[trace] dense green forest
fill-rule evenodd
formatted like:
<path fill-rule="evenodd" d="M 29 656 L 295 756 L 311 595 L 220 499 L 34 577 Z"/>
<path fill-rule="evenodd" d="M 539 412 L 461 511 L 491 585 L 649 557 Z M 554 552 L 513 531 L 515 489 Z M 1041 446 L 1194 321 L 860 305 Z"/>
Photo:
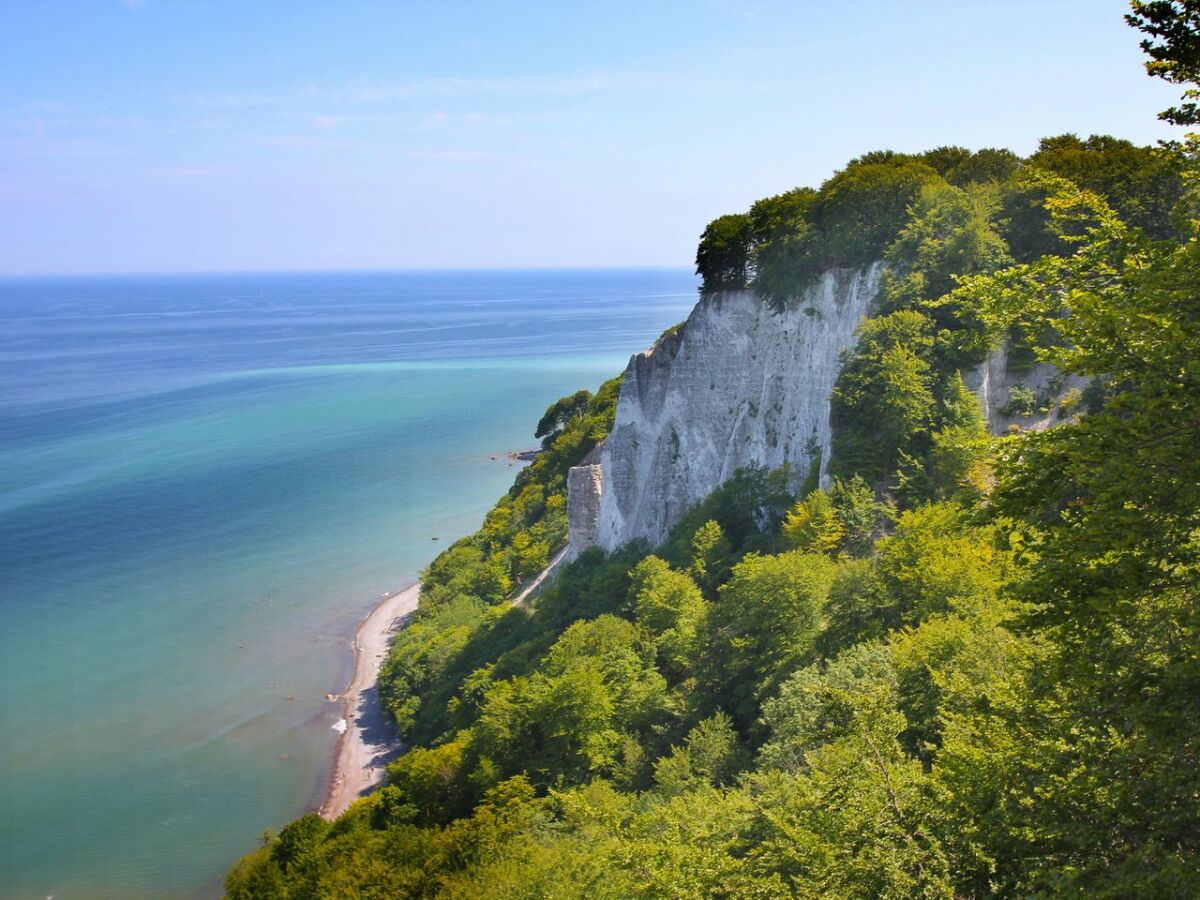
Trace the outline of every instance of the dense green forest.
<path fill-rule="evenodd" d="M 388 784 L 330 824 L 311 814 L 290 824 L 229 873 L 230 897 L 757 897 L 1200 896 L 1200 224 L 1193 142 L 1147 149 L 1108 137 L 1046 139 L 1032 156 L 944 147 L 924 154 L 872 153 L 854 160 L 816 190 L 796 189 L 709 224 L 696 257 L 706 291 L 751 288 L 777 310 L 795 302 L 821 270 L 886 261 L 881 292 L 835 387 L 833 478 L 825 490 L 796 473 L 742 470 L 689 513 L 662 546 L 586 552 L 526 606 L 509 599 L 565 539 L 565 475 L 611 428 L 619 380 L 559 400 L 536 427 L 546 449 L 490 512 L 480 532 L 451 546 L 424 572 L 420 613 L 394 640 L 380 687 L 410 749 L 390 766 Z M 1089 381 L 1086 390 L 1010 400 L 1054 408 L 1055 427 L 992 436 L 960 374 L 1003 345 L 1011 368 L 1042 362 Z M 1200 2 L 1134 4 L 1154 74 L 1191 85 L 1200 73 Z M 1163 115 L 1189 125 L 1198 113 L 1188 103 Z"/>

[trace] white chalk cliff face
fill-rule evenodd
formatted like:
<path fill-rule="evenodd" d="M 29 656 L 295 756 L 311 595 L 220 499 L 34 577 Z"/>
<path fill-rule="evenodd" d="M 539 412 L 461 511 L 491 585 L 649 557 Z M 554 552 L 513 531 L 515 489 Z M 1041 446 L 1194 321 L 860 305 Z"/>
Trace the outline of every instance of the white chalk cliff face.
<path fill-rule="evenodd" d="M 1007 349 L 996 348 L 990 351 L 984 362 L 974 369 L 963 372 L 964 382 L 979 398 L 986 423 L 990 432 L 997 435 L 1003 434 L 1014 426 L 1026 431 L 1042 431 L 1070 417 L 1070 413 L 1064 407 L 1063 401 L 1068 392 L 1080 392 L 1088 386 L 1090 378 L 1076 375 L 1062 376 L 1054 366 L 1046 363 L 1033 364 L 1027 371 L 1016 373 L 1009 370 Z M 1007 414 L 1005 410 L 1012 389 L 1018 385 L 1028 388 L 1038 397 L 1037 407 L 1030 415 Z"/>
<path fill-rule="evenodd" d="M 775 468 L 790 462 L 797 482 L 803 479 L 815 454 L 820 453 L 823 470 L 830 457 L 830 395 L 839 371 L 839 352 L 853 344 L 856 329 L 877 292 L 881 266 L 877 264 L 862 270 L 832 270 L 788 311 L 778 315 L 748 290 L 703 296 L 680 331 L 631 359 L 621 389 L 614 426 L 597 462 L 571 470 L 569 512 L 573 556 L 593 543 L 610 551 L 637 537 L 659 544 L 687 510 L 707 496 L 739 468 L 754 465 Z"/>

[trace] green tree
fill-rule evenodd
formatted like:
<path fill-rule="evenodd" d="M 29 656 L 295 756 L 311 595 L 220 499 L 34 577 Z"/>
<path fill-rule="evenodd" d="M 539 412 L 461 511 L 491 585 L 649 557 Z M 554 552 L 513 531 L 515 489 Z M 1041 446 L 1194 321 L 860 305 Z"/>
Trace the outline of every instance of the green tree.
<path fill-rule="evenodd" d="M 732 547 L 720 525 L 715 520 L 709 519 L 693 535 L 690 544 L 689 572 L 706 596 L 714 597 L 717 589 L 727 578 L 731 567 Z"/>
<path fill-rule="evenodd" d="M 923 186 L 940 178 L 928 165 L 909 158 L 897 157 L 885 162 L 864 161 L 849 165 L 822 186 L 813 204 L 812 219 L 822 234 L 824 249 L 822 265 L 851 266 L 863 265 L 879 259 L 881 251 L 896 236 L 907 221 L 909 207 L 917 198 Z"/>
<path fill-rule="evenodd" d="M 828 493 L 819 489 L 810 493 L 790 510 L 782 525 L 782 533 L 792 548 L 800 550 L 832 554 L 839 548 L 845 535 L 845 529 L 837 514 L 833 503 Z"/>
<path fill-rule="evenodd" d="M 871 558 L 844 559 L 839 562 L 825 608 L 825 625 L 817 641 L 816 648 L 822 656 L 830 657 L 847 648 L 863 641 L 882 638 L 888 630 L 899 625 L 899 614 L 883 585 L 877 561 Z"/>
<path fill-rule="evenodd" d="M 886 522 L 890 519 L 891 511 L 887 505 L 877 501 L 873 492 L 860 475 L 847 479 L 834 479 L 829 494 L 838 521 L 842 530 L 842 548 L 851 555 L 860 556 L 869 552 L 875 539 L 881 532 Z"/>
<path fill-rule="evenodd" d="M 695 582 L 687 573 L 672 570 L 666 562 L 654 556 L 647 556 L 631 572 L 631 594 L 636 622 L 654 635 L 663 669 L 675 678 L 679 678 L 690 669 L 695 656 L 697 635 L 707 613 L 708 605 Z"/>
<path fill-rule="evenodd" d="M 1127 22 L 1149 36 L 1140 43 L 1142 48 L 1151 59 L 1145 64 L 1149 74 L 1175 84 L 1195 84 L 1200 81 L 1200 3 L 1195 0 L 1132 0 L 1132 12 L 1126 16 Z M 1195 102 L 1198 94 L 1194 87 L 1184 92 L 1185 103 L 1162 112 L 1159 117 L 1177 125 L 1193 125 L 1200 121 L 1200 109 Z"/>
<path fill-rule="evenodd" d="M 751 257 L 751 224 L 749 216 L 742 214 L 720 216 L 709 224 L 701 236 L 696 258 L 696 273 L 702 277 L 703 291 L 737 290 L 746 287 L 749 278 Z"/>
<path fill-rule="evenodd" d="M 793 773 L 803 773 L 808 767 L 808 754 L 822 746 L 846 736 L 852 732 L 864 710 L 873 709 L 885 714 L 897 710 L 898 694 L 897 680 L 890 651 L 881 644 L 861 643 L 840 654 L 830 664 L 814 664 L 798 671 L 783 683 L 777 695 L 764 704 L 762 718 L 770 737 L 760 750 L 759 759 L 762 767 Z"/>
<path fill-rule="evenodd" d="M 906 723 L 897 705 L 897 685 L 886 648 L 864 644 L 839 656 L 824 670 L 811 666 L 794 675 L 764 711 L 773 738 L 763 749 L 764 771 L 752 778 L 755 800 L 762 817 L 757 852 L 763 859 L 763 869 L 783 875 L 803 896 L 872 897 L 954 897 L 949 860 L 936 829 L 938 811 L 923 764 L 907 755 L 898 738 Z"/>
<path fill-rule="evenodd" d="M 898 519 L 894 533 L 879 540 L 876 545 L 880 581 L 889 605 L 880 614 L 893 626 L 916 623 L 934 614 L 948 612 L 973 613 L 993 605 L 999 592 L 1010 576 L 1010 555 L 997 545 L 997 537 L 991 529 L 968 527 L 968 518 L 962 507 L 952 503 L 934 503 L 905 512 Z"/>
<path fill-rule="evenodd" d="M 469 743 L 467 734 L 460 734 L 452 741 L 430 748 L 417 747 L 404 754 L 388 767 L 388 786 L 384 789 L 392 794 L 387 800 L 394 808 L 401 805 L 408 808 L 402 816 L 406 818 L 410 815 L 425 824 L 442 824 L 470 812 L 470 803 L 475 799 L 467 777 L 469 773 L 465 756 Z"/>
<path fill-rule="evenodd" d="M 846 359 L 832 396 L 834 430 L 832 471 L 840 476 L 862 475 L 869 483 L 879 479 L 895 467 L 902 451 L 924 455 L 936 404 L 934 392 L 935 376 L 927 359 L 933 352 L 934 324 L 925 314 L 911 310 L 903 310 L 864 322 L 859 329 L 859 340 L 855 352 Z"/>
<path fill-rule="evenodd" d="M 1200 741 L 1195 730 L 1200 677 L 1200 455 L 1200 322 L 1194 297 L 1200 292 L 1200 243 L 1153 243 L 1138 237 L 1096 195 L 1073 188 L 1051 197 L 1050 209 L 1064 232 L 1083 235 L 1073 256 L 1049 258 L 971 283 L 967 288 L 1000 323 L 1053 321 L 1054 331 L 1033 345 L 1039 357 L 1074 375 L 1107 375 L 1122 388 L 1074 425 L 1009 437 L 998 459 L 995 511 L 1025 521 L 1027 570 L 1017 594 L 1033 608 L 1026 621 L 1048 644 L 1048 654 L 1029 674 L 1027 697 L 1013 710 L 964 722 L 946 769 L 954 790 L 975 791 L 973 802 L 996 810 L 986 829 L 972 838 L 1012 881 L 1039 888 L 1107 895 L 1197 893 L 1200 851 L 1192 799 L 1200 788 Z"/>
<path fill-rule="evenodd" d="M 710 616 L 710 658 L 705 679 L 713 693 L 728 702 L 722 704 L 745 727 L 757 719 L 759 702 L 771 693 L 779 680 L 811 654 L 821 615 L 837 565 L 824 555 L 794 551 L 774 556 L 748 555 L 734 568 L 731 579 L 721 588 L 719 600 Z"/>
<path fill-rule="evenodd" d="M 899 737 L 906 751 L 930 765 L 936 763 L 947 719 L 1010 703 L 1013 697 L 1013 683 L 1021 677 L 1032 651 L 1029 642 L 1016 637 L 1007 627 L 1015 618 L 1011 605 L 1000 598 L 995 604 L 977 609 L 966 615 L 934 615 L 914 627 L 893 632 L 888 642 L 896 675 L 898 705 L 909 724 Z"/>
<path fill-rule="evenodd" d="M 757 201 L 749 212 L 754 239 L 753 288 L 776 309 L 782 311 L 789 299 L 798 296 L 814 282 L 820 271 L 820 242 L 810 220 L 811 211 L 817 192 L 807 188 L 799 188 L 787 193 Z"/>
<path fill-rule="evenodd" d="M 548 408 L 536 425 L 535 437 L 544 439 L 543 444 L 548 447 L 557 438 L 564 427 L 572 421 L 584 417 L 593 398 L 589 390 L 581 390 L 558 400 Z"/>
<path fill-rule="evenodd" d="M 943 160 L 930 157 L 941 153 L 938 149 L 922 156 L 931 165 L 949 182 L 957 187 L 964 187 L 971 184 L 983 184 L 1001 182 L 1012 176 L 1019 168 L 1022 161 L 1017 155 L 1006 149 L 987 148 L 971 153 L 960 148 L 948 148 L 952 151 L 961 151 L 947 156 Z"/>
<path fill-rule="evenodd" d="M 1182 158 L 1176 151 L 1155 147 L 1139 147 L 1128 141 L 1104 135 L 1093 135 L 1083 140 L 1072 134 L 1041 139 L 1038 151 L 1029 158 L 1029 165 L 1052 172 L 1102 196 L 1127 224 L 1145 230 L 1149 236 L 1161 239 L 1172 236 L 1171 211 L 1183 196 Z"/>
<path fill-rule="evenodd" d="M 967 389 L 960 375 L 956 372 L 945 389 L 943 426 L 933 434 L 930 464 L 933 490 L 939 499 L 957 498 L 971 502 L 979 501 L 989 493 L 992 481 L 991 456 L 991 441 L 977 396 Z"/>
<path fill-rule="evenodd" d="M 655 782 L 668 792 L 677 793 L 703 786 L 716 786 L 728 784 L 744 765 L 746 760 L 731 718 L 723 712 L 719 712 L 697 724 L 688 734 L 682 746 L 673 748 L 669 754 L 661 758 L 655 765 Z"/>
<path fill-rule="evenodd" d="M 1011 262 L 1005 242 L 991 222 L 997 210 L 997 192 L 992 188 L 973 186 L 967 189 L 956 188 L 944 183 L 932 183 L 924 186 L 910 209 L 910 220 L 887 249 L 886 257 L 893 267 L 884 276 L 883 293 L 887 309 L 915 308 L 920 302 L 939 298 L 953 289 L 959 276 L 998 270 Z M 962 316 L 949 317 L 933 306 L 934 321 L 942 328 L 961 328 L 965 323 Z"/>

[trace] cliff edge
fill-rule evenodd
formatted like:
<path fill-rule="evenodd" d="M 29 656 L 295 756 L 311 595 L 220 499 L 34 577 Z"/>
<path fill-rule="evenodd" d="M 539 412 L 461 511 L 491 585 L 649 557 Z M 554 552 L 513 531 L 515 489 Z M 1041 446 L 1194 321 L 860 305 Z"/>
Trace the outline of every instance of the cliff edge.
<path fill-rule="evenodd" d="M 610 551 L 638 537 L 658 545 L 685 512 L 742 467 L 756 465 L 774 469 L 789 462 L 798 484 L 818 457 L 823 473 L 830 454 L 830 395 L 840 369 L 839 352 L 853 344 L 855 331 L 878 291 L 881 263 L 863 269 L 833 269 L 786 311 L 776 314 L 750 290 L 704 294 L 682 327 L 631 359 L 625 372 L 612 431 L 596 459 L 571 471 L 569 513 L 572 556 L 594 545 Z"/>

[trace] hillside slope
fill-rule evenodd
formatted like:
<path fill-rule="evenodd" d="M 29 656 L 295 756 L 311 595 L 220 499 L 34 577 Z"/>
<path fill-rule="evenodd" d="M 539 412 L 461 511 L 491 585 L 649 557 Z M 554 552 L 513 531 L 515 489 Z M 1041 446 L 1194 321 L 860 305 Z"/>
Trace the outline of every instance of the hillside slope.
<path fill-rule="evenodd" d="M 393 643 L 382 677 L 383 692 L 411 749 L 389 767 L 389 784 L 329 825 L 313 815 L 294 822 L 229 874 L 231 897 L 385 896 L 510 897 L 960 897 L 993 895 L 1190 896 L 1200 892 L 1200 830 L 1193 800 L 1200 789 L 1200 593 L 1200 315 L 1200 247 L 1180 155 L 1112 140 L 1049 138 L 1034 157 L 943 148 L 918 156 L 875 154 L 854 161 L 817 191 L 794 190 L 709 226 L 697 256 L 706 294 L 688 323 L 597 393 L 565 396 L 538 425 L 547 447 L 472 537 L 447 550 L 424 574 L 420 612 Z M 596 540 L 524 606 L 509 599 L 568 536 Z"/>

